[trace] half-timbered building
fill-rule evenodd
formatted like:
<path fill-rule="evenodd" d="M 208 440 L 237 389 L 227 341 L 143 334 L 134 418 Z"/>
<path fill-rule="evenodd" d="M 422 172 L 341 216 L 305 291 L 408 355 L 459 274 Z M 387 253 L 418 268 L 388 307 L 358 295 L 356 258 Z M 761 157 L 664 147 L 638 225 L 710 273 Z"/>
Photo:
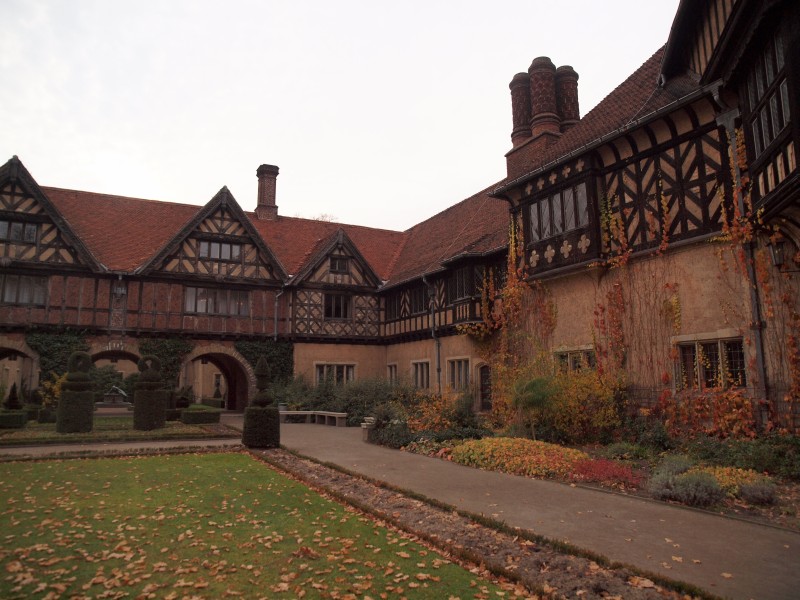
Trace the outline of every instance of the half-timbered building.
<path fill-rule="evenodd" d="M 800 238 L 800 183 L 795 154 L 800 136 L 799 7 L 789 0 L 683 0 L 666 43 L 586 115 L 580 116 L 577 72 L 541 56 L 511 80 L 512 131 L 506 178 L 403 232 L 281 216 L 276 201 L 277 166 L 261 165 L 255 210 L 248 212 L 225 187 L 201 207 L 40 186 L 16 156 L 0 168 L 0 364 L 3 380 L 36 386 L 40 377 L 37 354 L 24 342 L 30 328 L 78 329 L 87 333 L 95 362 L 136 360 L 142 338 L 180 335 L 194 344 L 182 369 L 182 383 L 208 387 L 204 365 L 211 364 L 223 382 L 229 409 L 243 409 L 254 387 L 253 367 L 236 349 L 237 340 L 287 340 L 294 344 L 294 373 L 316 381 L 329 376 L 340 382 L 371 377 L 409 380 L 422 389 L 472 389 L 478 409 L 490 407 L 491 375 L 470 337 L 459 334 L 458 325 L 483 320 L 481 294 L 490 276 L 501 286 L 511 223 L 519 230 L 522 268 L 529 284 L 546 286 L 557 318 L 545 342 L 555 368 L 574 369 L 616 359 L 625 373 L 633 397 L 646 404 L 661 390 L 736 384 L 749 389 L 754 397 L 780 401 L 800 386 L 798 279 Z M 528 314 L 533 332 L 538 314 Z"/>

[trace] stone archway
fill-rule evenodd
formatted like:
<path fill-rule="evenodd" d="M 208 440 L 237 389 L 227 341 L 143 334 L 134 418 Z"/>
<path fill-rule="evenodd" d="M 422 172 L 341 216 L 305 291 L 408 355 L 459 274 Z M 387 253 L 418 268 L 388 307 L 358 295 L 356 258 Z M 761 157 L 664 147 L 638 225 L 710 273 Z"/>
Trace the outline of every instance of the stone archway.
<path fill-rule="evenodd" d="M 0 336 L 0 382 L 5 383 L 9 389 L 12 383 L 17 383 L 18 387 L 24 385 L 30 390 L 38 389 L 40 382 L 40 359 L 38 354 L 30 348 L 24 340 L 18 340 L 4 336 Z"/>
<path fill-rule="evenodd" d="M 181 370 L 184 385 L 192 385 L 198 374 L 203 370 L 202 365 L 209 363 L 218 369 L 225 381 L 225 401 L 224 408 L 230 410 L 243 411 L 256 392 L 255 374 L 253 368 L 243 356 L 233 348 L 220 344 L 207 344 L 194 348 L 184 360 Z M 203 396 L 211 396 L 204 391 Z"/>

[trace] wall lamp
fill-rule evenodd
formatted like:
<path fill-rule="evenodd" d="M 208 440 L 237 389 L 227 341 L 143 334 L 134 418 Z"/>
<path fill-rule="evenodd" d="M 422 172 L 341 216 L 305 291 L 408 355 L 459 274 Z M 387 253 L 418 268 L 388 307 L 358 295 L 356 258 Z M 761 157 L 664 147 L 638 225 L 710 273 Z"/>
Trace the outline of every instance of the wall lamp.
<path fill-rule="evenodd" d="M 785 268 L 787 255 L 791 250 L 790 246 L 787 240 L 782 238 L 768 243 L 771 258 L 773 266 L 777 267 L 782 272 L 800 272 L 800 269 L 793 269 Z"/>

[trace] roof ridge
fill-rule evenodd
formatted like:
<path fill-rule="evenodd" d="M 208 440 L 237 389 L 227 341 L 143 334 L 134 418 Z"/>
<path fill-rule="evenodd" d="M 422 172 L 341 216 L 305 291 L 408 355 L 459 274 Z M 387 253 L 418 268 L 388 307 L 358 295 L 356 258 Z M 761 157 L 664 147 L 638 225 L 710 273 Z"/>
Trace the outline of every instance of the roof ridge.
<path fill-rule="evenodd" d="M 70 188 L 65 188 L 54 186 L 39 186 L 44 190 L 51 190 L 61 192 L 66 192 L 80 194 L 88 194 L 93 196 L 130 201 L 154 203 L 161 205 L 167 204 L 185 207 L 194 207 L 198 209 L 204 206 L 190 203 L 134 197 L 132 196 L 125 196 L 117 194 L 111 194 L 100 192 L 95 192 Z"/>

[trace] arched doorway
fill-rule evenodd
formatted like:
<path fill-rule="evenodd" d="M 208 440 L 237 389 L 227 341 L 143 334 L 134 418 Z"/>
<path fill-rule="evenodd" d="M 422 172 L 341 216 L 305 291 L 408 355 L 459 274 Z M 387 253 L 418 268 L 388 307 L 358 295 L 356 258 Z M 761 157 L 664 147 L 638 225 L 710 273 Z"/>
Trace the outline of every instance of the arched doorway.
<path fill-rule="evenodd" d="M 23 393 L 23 390 L 32 391 L 38 387 L 38 361 L 16 348 L 0 347 L 0 388 L 2 388 L 2 397 L 0 402 L 4 401 L 13 384 L 16 384 L 19 393 Z"/>
<path fill-rule="evenodd" d="M 222 407 L 228 410 L 242 411 L 246 408 L 250 395 L 255 392 L 255 377 L 251 367 L 243 357 L 233 349 L 220 345 L 196 348 L 185 360 L 182 372 L 182 384 L 192 386 L 195 397 L 198 401 L 204 398 L 214 398 L 216 390 L 222 399 Z"/>

